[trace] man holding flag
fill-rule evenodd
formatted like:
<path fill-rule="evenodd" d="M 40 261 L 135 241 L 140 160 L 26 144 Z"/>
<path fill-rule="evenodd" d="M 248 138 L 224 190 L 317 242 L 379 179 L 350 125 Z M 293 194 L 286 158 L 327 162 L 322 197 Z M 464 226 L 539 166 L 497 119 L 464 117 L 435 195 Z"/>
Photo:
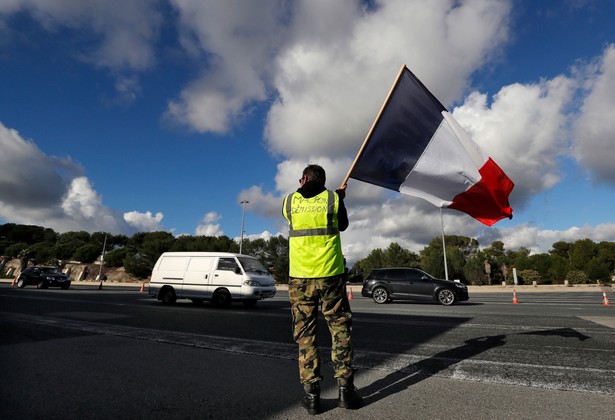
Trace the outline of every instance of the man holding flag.
<path fill-rule="evenodd" d="M 331 333 L 332 345 L 331 357 L 339 389 L 338 406 L 344 408 L 360 408 L 363 400 L 354 387 L 353 351 L 351 342 L 352 314 L 346 292 L 345 264 L 341 246 L 340 231 L 344 231 L 348 226 L 347 212 L 343 202 L 346 186 L 340 187 L 336 192 L 325 189 L 326 175 L 324 169 L 317 165 L 309 165 L 303 170 L 299 189 L 285 197 L 282 212 L 289 224 L 289 293 L 293 323 L 293 337 L 299 347 L 299 363 L 300 379 L 306 394 L 301 403 L 311 415 L 320 414 L 320 359 L 316 342 L 319 305 Z"/>

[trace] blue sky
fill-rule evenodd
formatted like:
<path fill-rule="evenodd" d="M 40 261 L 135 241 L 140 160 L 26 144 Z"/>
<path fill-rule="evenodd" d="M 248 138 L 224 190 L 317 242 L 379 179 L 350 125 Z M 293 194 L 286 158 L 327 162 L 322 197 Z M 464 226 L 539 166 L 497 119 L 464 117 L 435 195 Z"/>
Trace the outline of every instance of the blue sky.
<path fill-rule="evenodd" d="M 546 252 L 556 240 L 615 240 L 615 146 L 615 27 L 615 2 L 610 0 L 512 1 L 452 1 L 264 0 L 259 2 L 183 0 L 93 0 L 88 2 L 31 0 L 0 1 L 0 222 L 42 225 L 60 232 L 78 230 L 124 233 L 165 230 L 174 234 L 241 235 L 241 201 L 246 199 L 245 232 L 251 238 L 288 233 L 279 209 L 283 195 L 297 188 L 301 171 L 307 163 L 319 163 L 327 169 L 330 189 L 340 185 L 401 65 L 407 64 L 516 184 L 510 200 L 515 216 L 488 228 L 463 213 L 444 210 L 445 233 L 475 237 L 484 246 L 501 239 L 510 250 L 524 246 L 535 252 Z M 342 238 L 347 259 L 353 262 L 394 241 L 417 252 L 441 232 L 439 211 L 428 203 L 351 180 L 346 201 L 352 223 Z"/>

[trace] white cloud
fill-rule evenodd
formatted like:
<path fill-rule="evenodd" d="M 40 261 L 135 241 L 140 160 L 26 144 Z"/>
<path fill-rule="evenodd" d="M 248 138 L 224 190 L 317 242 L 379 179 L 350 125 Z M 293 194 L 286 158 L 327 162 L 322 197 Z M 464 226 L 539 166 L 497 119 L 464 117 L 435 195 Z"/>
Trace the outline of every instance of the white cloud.
<path fill-rule="evenodd" d="M 244 235 L 244 240 L 250 240 L 252 241 L 260 239 L 267 240 L 271 238 L 272 237 L 281 235 L 281 233 L 273 234 L 266 230 L 265 231 L 255 234 L 248 235 Z M 234 241 L 240 242 L 241 238 L 238 236 L 232 239 L 236 240 Z"/>
<path fill-rule="evenodd" d="M 322 12 L 331 2 L 320 1 L 298 2 L 294 24 L 288 41 L 276 59 L 277 64 L 274 85 L 279 95 L 268 114 L 266 134 L 271 150 L 294 159 L 303 159 L 316 155 L 340 157 L 356 152 L 379 109 L 401 65 L 405 63 L 427 84 L 442 101 L 449 102 L 465 90 L 467 78 L 507 39 L 507 19 L 509 8 L 507 2 L 412 2 L 393 0 L 380 2 L 374 11 L 365 12 L 353 1 L 343 2 L 331 11 Z"/>
<path fill-rule="evenodd" d="M 246 108 L 256 101 L 264 101 L 267 97 L 267 75 L 270 70 L 270 59 L 285 36 L 282 22 L 285 12 L 285 1 L 269 0 L 254 2 L 247 2 L 239 0 L 218 1 L 188 0 L 172 0 L 178 10 L 182 45 L 201 62 L 203 70 L 202 75 L 187 86 L 176 99 L 169 102 L 166 116 L 201 132 L 225 133 L 250 110 Z"/>
<path fill-rule="evenodd" d="M 590 68 L 595 71 L 590 72 L 588 83 L 588 93 L 582 105 L 580 115 L 574 126 L 574 155 L 580 164 L 589 170 L 595 180 L 615 185 L 615 119 L 612 114 L 615 107 L 615 45 L 611 44 L 605 50 L 598 63 Z"/>
<path fill-rule="evenodd" d="M 249 201 L 245 205 L 245 211 L 255 213 L 267 218 L 273 218 L 281 215 L 280 205 L 279 204 L 280 198 L 275 196 L 271 193 L 264 193 L 261 187 L 253 186 L 248 189 L 241 192 L 238 197 L 238 201 Z"/>
<path fill-rule="evenodd" d="M 141 93 L 141 88 L 139 80 L 134 74 L 130 76 L 118 76 L 116 80 L 115 87 L 117 96 L 114 100 L 115 103 L 122 105 L 129 105 L 136 100 L 137 96 Z"/>
<path fill-rule="evenodd" d="M 128 224 L 119 212 L 103 205 L 102 199 L 92 186 L 88 178 L 83 175 L 83 168 L 69 158 L 62 159 L 44 154 L 33 141 L 24 139 L 17 131 L 6 127 L 0 121 L 0 198 L 0 218 L 14 223 L 44 226 L 60 232 L 85 230 L 90 232 L 103 231 L 118 234 L 132 234 L 136 232 L 135 227 Z"/>
<path fill-rule="evenodd" d="M 107 0 L 76 1 L 72 0 L 15 0 L 0 3 L 0 18 L 19 12 L 27 12 L 49 31 L 54 31 L 63 26 L 73 29 L 92 31 L 100 40 L 93 43 L 93 50 L 86 54 L 86 57 L 97 65 L 114 69 L 129 68 L 139 70 L 148 68 L 154 63 L 155 57 L 151 42 L 157 38 L 162 16 L 157 10 L 156 2 L 145 0 L 126 0 L 115 2 L 111 8 Z"/>
<path fill-rule="evenodd" d="M 223 236 L 224 233 L 219 223 L 216 223 L 222 218 L 217 212 L 213 211 L 204 215 L 201 221 L 201 224 L 197 226 L 195 234 L 199 236 Z"/>
<path fill-rule="evenodd" d="M 70 186 L 63 199 L 62 206 L 64 213 L 70 217 L 77 218 L 82 218 L 86 219 L 95 217 L 101 205 L 101 200 L 97 193 L 92 188 L 87 177 L 78 177 L 73 179 Z"/>
<path fill-rule="evenodd" d="M 140 232 L 151 232 L 162 231 L 166 230 L 160 225 L 164 216 L 160 211 L 155 214 L 149 211 L 143 213 L 136 211 L 132 211 L 130 212 L 124 213 L 123 217 L 126 222 Z"/>
<path fill-rule="evenodd" d="M 481 246 L 489 246 L 493 241 L 498 240 L 502 241 L 505 245 L 506 249 L 517 249 L 524 247 L 528 249 L 533 253 L 543 253 L 548 252 L 551 248 L 553 243 L 560 241 L 571 243 L 583 239 L 590 239 L 595 242 L 608 241 L 612 241 L 615 236 L 615 224 L 610 223 L 593 226 L 573 226 L 567 229 L 561 231 L 546 229 L 539 229 L 538 227 L 526 224 L 509 228 L 496 228 L 489 231 L 485 231 L 485 236 L 478 237 Z"/>
<path fill-rule="evenodd" d="M 204 223 L 214 223 L 218 221 L 222 218 L 218 213 L 214 212 L 210 212 L 203 216 L 203 219 L 202 219 Z"/>

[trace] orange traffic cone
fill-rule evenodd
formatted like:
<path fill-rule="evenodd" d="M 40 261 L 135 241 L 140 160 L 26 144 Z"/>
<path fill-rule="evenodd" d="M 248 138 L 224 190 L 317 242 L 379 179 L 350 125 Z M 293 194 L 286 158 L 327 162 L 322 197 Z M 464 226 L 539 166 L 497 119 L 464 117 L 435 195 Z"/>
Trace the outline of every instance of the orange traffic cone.
<path fill-rule="evenodd" d="M 351 290 L 349 287 L 348 292 L 348 300 L 353 300 L 352 288 Z"/>
<path fill-rule="evenodd" d="M 17 279 L 18 278 L 14 277 L 12 283 L 11 282 L 11 287 L 15 286 L 16 285 L 16 281 Z"/>
<path fill-rule="evenodd" d="M 144 292 L 144 286 L 145 282 L 142 282 L 142 283 L 141 287 L 140 292 Z"/>
<path fill-rule="evenodd" d="M 602 305 L 609 305 L 609 301 L 605 291 L 603 289 L 603 301 Z"/>
<path fill-rule="evenodd" d="M 519 304 L 519 302 L 517 298 L 516 292 L 517 291 L 513 290 L 513 295 L 512 304 Z"/>

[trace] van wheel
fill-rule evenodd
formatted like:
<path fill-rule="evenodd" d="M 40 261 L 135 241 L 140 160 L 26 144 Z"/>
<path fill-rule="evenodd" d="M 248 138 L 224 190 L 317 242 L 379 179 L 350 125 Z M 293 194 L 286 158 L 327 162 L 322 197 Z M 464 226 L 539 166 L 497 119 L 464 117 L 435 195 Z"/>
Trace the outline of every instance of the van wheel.
<path fill-rule="evenodd" d="M 254 299 L 250 299 L 252 300 L 247 300 L 243 301 L 243 304 L 247 307 L 253 307 L 257 304 L 258 300 Z"/>
<path fill-rule="evenodd" d="M 176 299 L 177 299 L 174 290 L 170 287 L 165 287 L 160 293 L 160 300 L 161 300 L 163 304 L 171 304 L 175 303 Z"/>
<path fill-rule="evenodd" d="M 231 303 L 231 297 L 230 293 L 226 290 L 225 289 L 221 289 L 221 290 L 216 291 L 214 295 L 213 296 L 212 301 L 215 305 L 220 306 L 229 306 Z"/>

